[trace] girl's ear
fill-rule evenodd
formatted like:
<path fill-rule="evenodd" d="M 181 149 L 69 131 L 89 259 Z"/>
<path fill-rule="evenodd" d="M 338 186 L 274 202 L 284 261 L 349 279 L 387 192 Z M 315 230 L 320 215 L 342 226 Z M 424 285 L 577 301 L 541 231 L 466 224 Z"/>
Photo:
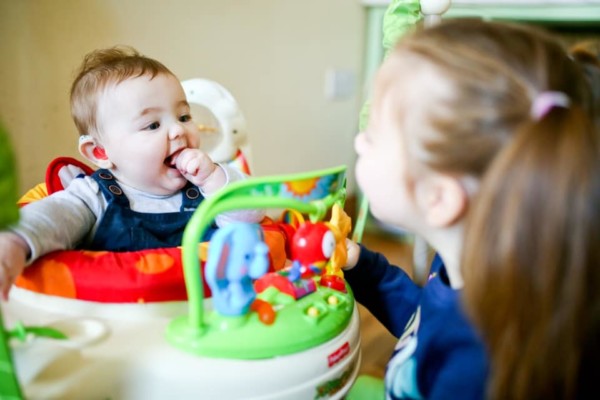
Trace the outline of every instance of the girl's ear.
<path fill-rule="evenodd" d="M 110 169 L 113 165 L 111 161 L 108 158 L 103 147 L 90 135 L 81 135 L 79 141 L 79 150 L 81 155 L 98 167 L 104 169 Z"/>
<path fill-rule="evenodd" d="M 423 210 L 427 224 L 431 226 L 441 228 L 453 225 L 466 215 L 469 201 L 469 195 L 461 181 L 457 178 L 452 176 L 440 174 L 433 174 L 426 178 L 426 182 L 421 183 L 417 193 L 417 199 L 420 209 Z"/>

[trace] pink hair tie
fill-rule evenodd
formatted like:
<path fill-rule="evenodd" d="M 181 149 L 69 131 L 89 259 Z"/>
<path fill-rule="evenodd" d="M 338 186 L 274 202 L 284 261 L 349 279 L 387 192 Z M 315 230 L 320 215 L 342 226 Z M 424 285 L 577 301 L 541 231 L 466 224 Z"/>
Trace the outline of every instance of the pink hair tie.
<path fill-rule="evenodd" d="M 543 118 L 551 109 L 555 107 L 559 107 L 568 108 L 570 104 L 570 99 L 565 93 L 557 91 L 545 91 L 538 94 L 533 101 L 530 114 L 533 119 L 537 121 Z"/>

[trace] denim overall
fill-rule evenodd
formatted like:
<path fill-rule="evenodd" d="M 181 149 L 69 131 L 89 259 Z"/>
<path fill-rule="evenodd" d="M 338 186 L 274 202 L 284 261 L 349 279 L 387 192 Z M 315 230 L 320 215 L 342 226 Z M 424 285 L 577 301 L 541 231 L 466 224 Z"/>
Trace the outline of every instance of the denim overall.
<path fill-rule="evenodd" d="M 146 213 L 136 212 L 130 209 L 129 201 L 109 170 L 99 169 L 91 176 L 98 184 L 108 204 L 91 244 L 87 247 L 91 250 L 102 250 L 120 252 L 180 246 L 184 230 L 194 211 L 204 198 L 197 187 L 190 182 L 181 190 L 182 200 L 180 212 L 160 213 Z M 208 240 L 214 231 L 214 224 L 212 229 L 207 230 L 203 239 Z"/>

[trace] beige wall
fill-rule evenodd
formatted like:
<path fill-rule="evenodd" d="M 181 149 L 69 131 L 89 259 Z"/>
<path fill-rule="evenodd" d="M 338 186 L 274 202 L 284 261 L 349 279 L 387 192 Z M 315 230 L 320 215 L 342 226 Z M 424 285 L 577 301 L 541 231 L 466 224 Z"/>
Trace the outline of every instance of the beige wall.
<path fill-rule="evenodd" d="M 345 164 L 352 170 L 354 159 L 352 144 L 360 103 L 360 90 L 346 100 L 327 101 L 323 95 L 326 69 L 333 67 L 352 71 L 360 78 L 364 31 L 364 12 L 357 0 L 27 0 L 0 0 L 0 117 L 10 132 L 17 153 L 22 190 L 42 181 L 47 163 L 57 156 L 77 156 L 77 134 L 70 118 L 68 92 L 73 74 L 83 55 L 92 49 L 120 44 L 128 44 L 166 64 L 181 79 L 203 77 L 218 81 L 234 94 L 246 116 L 250 132 L 251 162 L 255 175 L 290 173 Z"/>

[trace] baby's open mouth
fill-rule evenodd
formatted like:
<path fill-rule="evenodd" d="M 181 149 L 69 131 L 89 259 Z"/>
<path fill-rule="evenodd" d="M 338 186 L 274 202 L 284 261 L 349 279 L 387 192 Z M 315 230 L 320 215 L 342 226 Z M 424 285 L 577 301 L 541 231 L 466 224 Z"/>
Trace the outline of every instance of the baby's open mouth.
<path fill-rule="evenodd" d="M 172 168 L 176 168 L 176 160 L 177 158 L 183 150 L 184 149 L 179 149 L 181 150 L 178 150 L 174 153 L 170 155 L 165 159 L 164 164 L 169 167 Z"/>

